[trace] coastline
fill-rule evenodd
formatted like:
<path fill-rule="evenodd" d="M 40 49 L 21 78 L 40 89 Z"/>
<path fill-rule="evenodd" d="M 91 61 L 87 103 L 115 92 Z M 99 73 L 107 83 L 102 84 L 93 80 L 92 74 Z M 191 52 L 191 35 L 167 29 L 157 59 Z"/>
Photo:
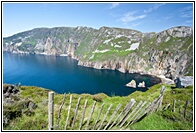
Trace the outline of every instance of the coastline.
<path fill-rule="evenodd" d="M 73 59 L 78 61 L 77 65 L 84 67 L 96 69 L 103 70 L 116 70 L 122 73 L 137 74 L 148 76 L 150 76 L 154 78 L 158 78 L 161 82 L 159 83 L 166 84 L 174 84 L 174 81 L 168 78 L 167 78 L 163 75 L 159 75 L 148 73 L 137 71 L 135 72 L 134 70 L 133 72 L 127 71 L 122 71 L 121 69 L 105 68 L 96 67 L 92 65 L 90 66 L 83 65 L 79 63 L 80 61 L 78 57 L 66 54 L 55 55 L 44 53 L 32 53 L 21 51 L 18 52 L 14 51 L 12 52 L 8 51 L 4 51 L 2 52 L 7 52 L 13 54 L 28 54 L 39 55 L 50 56 L 54 56 L 58 57 L 59 56 L 64 57 L 68 57 L 68 56 L 72 58 Z"/>

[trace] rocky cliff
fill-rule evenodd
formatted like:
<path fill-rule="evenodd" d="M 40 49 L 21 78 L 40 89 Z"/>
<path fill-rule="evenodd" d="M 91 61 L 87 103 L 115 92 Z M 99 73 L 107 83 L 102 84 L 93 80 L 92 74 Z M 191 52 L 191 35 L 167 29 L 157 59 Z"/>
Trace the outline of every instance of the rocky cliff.
<path fill-rule="evenodd" d="M 180 75 L 192 75 L 193 71 L 193 32 L 192 28 L 183 26 L 174 27 L 158 33 L 150 32 L 152 33 L 143 33 L 135 30 L 127 29 L 104 27 L 99 28 L 101 29 L 96 29 L 85 27 L 75 27 L 77 28 L 70 27 L 46 28 L 39 28 L 24 32 L 16 34 L 10 37 L 3 38 L 3 51 L 9 51 L 15 53 L 24 53 L 41 54 L 61 56 L 68 55 L 75 59 L 79 60 L 78 65 L 100 69 L 107 69 L 118 70 L 122 72 L 137 73 L 149 74 L 154 75 L 162 75 L 168 78 L 173 79 Z"/>

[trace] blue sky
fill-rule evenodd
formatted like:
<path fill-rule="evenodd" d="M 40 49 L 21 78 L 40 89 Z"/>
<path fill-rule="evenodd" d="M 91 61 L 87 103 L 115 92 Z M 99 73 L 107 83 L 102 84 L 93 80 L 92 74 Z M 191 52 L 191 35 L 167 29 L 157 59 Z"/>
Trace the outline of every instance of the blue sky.
<path fill-rule="evenodd" d="M 138 30 L 142 32 L 159 32 L 166 29 L 177 26 L 188 26 L 192 27 L 193 23 L 193 3 L 157 3 L 148 2 L 144 3 L 139 2 L 137 3 L 128 2 L 124 3 L 88 3 L 16 3 L 18 2 L 12 3 L 3 3 L 3 37 L 10 36 L 14 34 L 35 28 L 44 27 L 50 27 L 48 28 L 57 27 L 62 27 L 60 26 L 69 27 L 85 26 L 98 29 L 103 26 L 125 28 L 133 29 Z"/>

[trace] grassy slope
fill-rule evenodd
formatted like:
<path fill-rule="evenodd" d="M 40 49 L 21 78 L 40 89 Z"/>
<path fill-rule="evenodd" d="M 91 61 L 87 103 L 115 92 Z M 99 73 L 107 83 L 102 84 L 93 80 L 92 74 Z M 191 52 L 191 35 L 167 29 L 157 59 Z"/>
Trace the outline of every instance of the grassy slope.
<path fill-rule="evenodd" d="M 21 90 L 21 97 L 25 99 L 29 99 L 34 101 L 39 107 L 35 110 L 35 114 L 31 116 L 28 116 L 24 114 L 20 117 L 13 120 L 11 122 L 8 126 L 3 129 L 8 130 L 47 130 L 47 124 L 48 116 L 47 107 L 48 109 L 47 102 L 47 97 L 49 90 L 41 88 L 29 86 L 22 86 L 20 90 Z M 120 102 L 123 108 L 129 102 L 131 98 L 134 98 L 137 102 L 141 100 L 145 100 L 151 102 L 159 96 L 159 92 L 162 85 L 155 85 L 145 92 L 141 92 L 137 91 L 133 93 L 128 96 L 121 97 L 117 96 L 109 97 L 104 94 L 98 94 L 93 96 L 89 94 L 82 94 L 80 95 L 76 94 L 72 94 L 73 97 L 72 102 L 72 108 L 74 109 L 76 106 L 78 98 L 81 97 L 81 104 L 78 114 L 82 114 L 82 109 L 84 105 L 85 99 L 88 99 L 86 114 L 85 116 L 89 116 L 90 114 L 94 99 L 98 100 L 93 116 L 94 121 L 95 121 L 102 103 L 106 103 L 102 114 L 105 114 L 110 104 L 113 104 L 112 112 Z M 176 113 L 173 114 L 169 112 L 158 112 L 147 116 L 139 122 L 132 125 L 127 129 L 136 130 L 178 130 L 182 129 L 187 130 L 192 130 L 192 122 L 184 119 Z M 172 86 L 166 84 L 166 90 L 164 96 L 163 102 L 163 106 L 169 103 L 172 103 L 174 99 L 179 100 L 184 104 L 187 98 L 191 103 L 188 109 L 190 111 L 192 110 L 193 100 L 193 87 L 188 87 L 184 89 L 172 89 Z M 67 93 L 65 103 L 62 110 L 60 125 L 60 129 L 63 129 L 65 124 L 68 105 L 69 105 L 69 98 L 70 94 Z M 64 95 L 62 94 L 55 94 L 55 123 L 57 123 L 59 108 L 62 102 Z M 81 119 L 81 115 L 78 115 L 76 122 L 74 127 L 78 127 Z M 74 110 L 71 110 L 71 114 L 70 118 L 74 115 Z M 84 117 L 84 121 L 87 121 L 88 117 Z M 101 118 L 105 117 L 101 114 Z"/>

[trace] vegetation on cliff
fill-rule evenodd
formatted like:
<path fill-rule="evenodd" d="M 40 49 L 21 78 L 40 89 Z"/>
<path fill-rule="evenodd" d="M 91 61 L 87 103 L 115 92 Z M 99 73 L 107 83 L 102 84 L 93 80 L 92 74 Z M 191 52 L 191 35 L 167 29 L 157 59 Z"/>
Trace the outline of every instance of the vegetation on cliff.
<path fill-rule="evenodd" d="M 68 55 L 74 58 L 79 60 L 78 65 L 79 65 L 101 69 L 114 69 L 118 70 L 122 72 L 137 73 L 142 73 L 154 75 L 163 75 L 167 78 L 174 79 L 179 76 L 184 75 L 192 75 L 193 71 L 193 31 L 191 27 L 181 26 L 173 27 L 158 33 L 150 32 L 152 33 L 143 33 L 139 31 L 128 29 L 105 27 L 101 27 L 99 30 L 87 27 L 67 27 L 45 28 L 38 28 L 28 31 L 16 34 L 10 37 L 3 38 L 3 51 L 9 51 L 15 53 L 29 53 L 36 54 L 57 55 L 55 56 L 64 55 Z"/>

